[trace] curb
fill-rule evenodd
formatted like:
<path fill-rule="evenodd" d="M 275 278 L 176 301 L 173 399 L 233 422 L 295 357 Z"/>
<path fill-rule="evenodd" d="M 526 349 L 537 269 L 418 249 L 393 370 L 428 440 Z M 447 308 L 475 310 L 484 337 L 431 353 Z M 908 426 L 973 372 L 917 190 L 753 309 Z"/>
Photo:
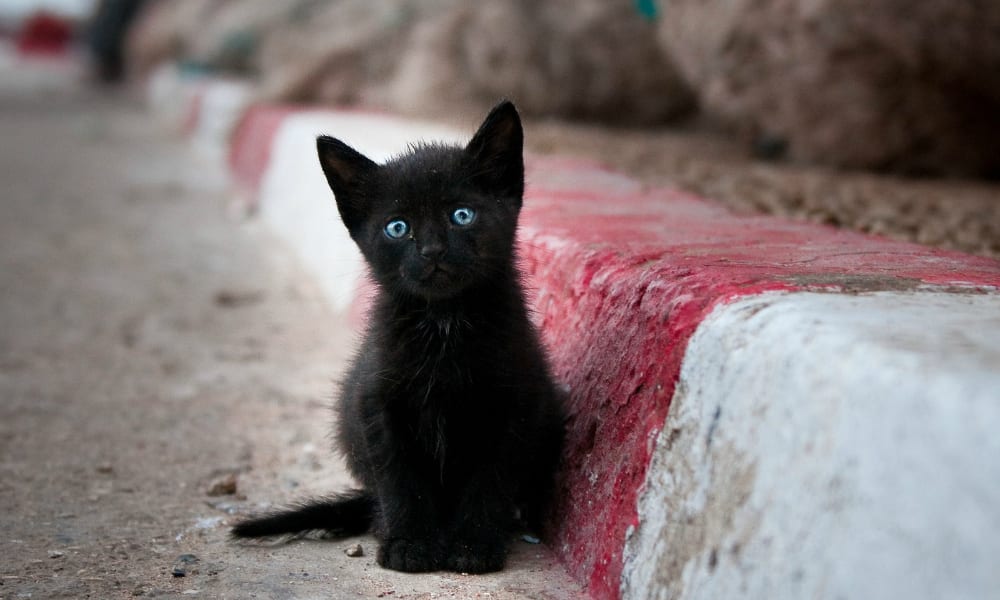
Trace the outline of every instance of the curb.
<path fill-rule="evenodd" d="M 570 389 L 572 417 L 552 544 L 568 569 L 597 598 L 848 597 L 983 598 L 1000 590 L 1000 576 L 990 561 L 1000 553 L 1000 435 L 1000 342 L 1000 262 L 773 217 L 736 217 L 710 202 L 672 189 L 653 189 L 587 161 L 530 157 L 519 247 L 537 315 L 558 378 Z M 174 93 L 197 116 L 192 122 L 235 123 L 228 137 L 215 128 L 201 137 L 228 149 L 230 169 L 239 187 L 251 192 L 262 219 L 297 249 L 336 307 L 361 313 L 363 264 L 343 228 L 313 153 L 315 135 L 333 133 L 378 160 L 419 139 L 465 140 L 467 133 L 386 115 L 262 106 L 230 101 L 227 109 L 209 109 L 212 82 L 187 83 L 174 76 Z"/>

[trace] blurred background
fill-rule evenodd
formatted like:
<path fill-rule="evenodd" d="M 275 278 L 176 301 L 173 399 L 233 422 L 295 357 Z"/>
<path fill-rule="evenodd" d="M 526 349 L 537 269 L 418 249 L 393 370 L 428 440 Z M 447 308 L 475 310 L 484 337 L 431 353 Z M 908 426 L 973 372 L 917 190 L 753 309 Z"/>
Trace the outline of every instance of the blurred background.
<path fill-rule="evenodd" d="M 1000 4 L 994 0 L 583 0 L 419 0 L 3 0 L 0 27 L 22 53 L 43 54 L 85 46 L 94 83 L 140 85 L 166 64 L 190 77 L 232 77 L 251 84 L 255 101 L 367 108 L 434 118 L 468 126 L 500 97 L 512 98 L 526 117 L 530 151 L 592 157 L 654 185 L 674 185 L 714 199 L 740 212 L 778 214 L 1000 258 Z"/>

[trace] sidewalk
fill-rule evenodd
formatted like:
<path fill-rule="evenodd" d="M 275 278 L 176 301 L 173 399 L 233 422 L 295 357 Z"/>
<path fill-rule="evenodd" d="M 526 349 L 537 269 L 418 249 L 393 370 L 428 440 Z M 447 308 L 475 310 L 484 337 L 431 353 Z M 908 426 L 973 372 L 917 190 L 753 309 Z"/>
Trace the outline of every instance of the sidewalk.
<path fill-rule="evenodd" d="M 0 585 L 0 598 L 287 598 L 302 599 L 411 598 L 578 599 L 583 593 L 545 547 L 517 543 L 506 571 L 483 578 L 439 573 L 416 577 L 377 568 L 373 538 L 267 546 L 241 546 L 227 540 L 227 523 L 240 513 L 348 486 L 348 474 L 329 448 L 330 398 L 354 339 L 345 314 L 331 309 L 320 289 L 285 245 L 258 222 L 227 216 L 228 191 L 223 171 L 156 129 L 146 108 L 117 96 L 80 87 L 64 72 L 0 60 L 0 174 L 4 187 L 0 225 Z M 365 556 L 349 558 L 344 549 L 361 542 Z"/>
<path fill-rule="evenodd" d="M 562 560 L 594 597 L 841 597 L 982 598 L 1000 588 L 1000 576 L 990 564 L 1000 544 L 989 532 L 1000 530 L 1000 448 L 992 432 L 1000 426 L 1000 262 L 775 218 L 734 216 L 708 201 L 669 189 L 651 189 L 586 161 L 531 156 L 520 244 L 538 318 L 559 378 L 571 392 L 573 419 L 554 547 Z M 260 106 L 247 111 L 229 95 L 226 110 L 209 109 L 223 93 L 204 83 L 193 84 L 161 73 L 154 105 L 190 94 L 189 132 L 198 140 L 213 137 L 200 123 L 234 122 L 233 136 L 217 139 L 228 152 L 232 173 L 268 225 L 296 248 L 334 306 L 359 311 L 362 263 L 342 227 L 312 152 L 318 133 L 334 134 L 374 158 L 382 158 L 419 139 L 465 140 L 468 133 L 384 115 Z"/>

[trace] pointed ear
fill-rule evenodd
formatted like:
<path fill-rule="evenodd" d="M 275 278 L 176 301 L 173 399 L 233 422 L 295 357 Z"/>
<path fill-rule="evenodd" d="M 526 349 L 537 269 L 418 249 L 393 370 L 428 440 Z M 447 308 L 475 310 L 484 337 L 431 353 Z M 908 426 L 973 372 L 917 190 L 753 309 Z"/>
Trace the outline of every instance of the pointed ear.
<path fill-rule="evenodd" d="M 362 222 L 366 213 L 363 196 L 360 189 L 365 180 L 378 169 L 378 165 L 340 140 L 327 136 L 318 136 L 317 141 L 317 149 L 321 166 L 330 187 L 334 194 L 343 222 L 352 233 Z"/>
<path fill-rule="evenodd" d="M 517 110 L 510 101 L 503 101 L 493 108 L 465 149 L 466 154 L 471 161 L 475 174 L 472 180 L 489 192 L 496 193 L 516 200 L 516 207 L 520 207 L 524 190 L 523 131 Z"/>

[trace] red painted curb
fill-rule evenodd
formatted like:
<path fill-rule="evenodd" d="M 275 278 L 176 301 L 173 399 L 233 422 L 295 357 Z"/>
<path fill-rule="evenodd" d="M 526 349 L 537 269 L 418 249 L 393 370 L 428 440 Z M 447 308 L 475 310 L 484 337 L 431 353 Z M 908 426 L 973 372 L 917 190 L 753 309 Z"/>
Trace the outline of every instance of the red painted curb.
<path fill-rule="evenodd" d="M 522 229 L 522 257 L 536 294 L 536 306 L 558 378 L 571 388 L 571 417 L 555 544 L 573 575 L 587 583 L 594 597 L 617 598 L 626 530 L 637 523 L 636 498 L 646 474 L 655 439 L 664 423 L 689 337 L 714 305 L 742 296 L 769 291 L 816 288 L 870 290 L 907 289 L 926 284 L 1000 287 L 1000 262 L 808 224 L 795 223 L 771 217 L 737 217 L 702 199 L 670 189 L 650 189 L 594 164 L 532 159 Z"/>
<path fill-rule="evenodd" d="M 71 20 L 54 12 L 43 9 L 36 9 L 34 13 L 27 17 L 16 32 L 14 41 L 16 50 L 23 56 L 62 59 L 69 57 L 74 35 L 74 25 Z"/>
<path fill-rule="evenodd" d="M 203 109 L 204 97 L 207 92 L 209 85 L 207 81 L 198 84 L 193 88 L 180 124 L 180 130 L 183 135 L 190 136 L 195 133 Z"/>
<path fill-rule="evenodd" d="M 529 157 L 528 185 L 520 239 L 522 261 L 541 327 L 558 377 L 571 390 L 571 422 L 553 533 L 555 549 L 576 579 L 587 582 L 592 596 L 612 599 L 618 595 L 626 531 L 637 522 L 636 498 L 646 475 L 655 440 L 667 414 L 688 340 L 704 317 L 719 303 L 768 291 L 811 289 L 858 291 L 916 289 L 924 285 L 961 287 L 966 291 L 1000 287 L 1000 261 L 769 217 L 738 217 L 705 200 L 672 189 L 651 189 L 588 161 Z M 233 138 L 229 161 L 236 179 L 253 190 L 259 187 L 274 135 L 291 108 L 258 106 L 246 113 Z"/>
<path fill-rule="evenodd" d="M 246 109 L 235 125 L 230 140 L 228 156 L 228 163 L 232 177 L 238 186 L 249 193 L 254 204 L 271 157 L 272 143 L 277 132 L 286 117 L 301 110 L 290 106 L 254 105 Z"/>

